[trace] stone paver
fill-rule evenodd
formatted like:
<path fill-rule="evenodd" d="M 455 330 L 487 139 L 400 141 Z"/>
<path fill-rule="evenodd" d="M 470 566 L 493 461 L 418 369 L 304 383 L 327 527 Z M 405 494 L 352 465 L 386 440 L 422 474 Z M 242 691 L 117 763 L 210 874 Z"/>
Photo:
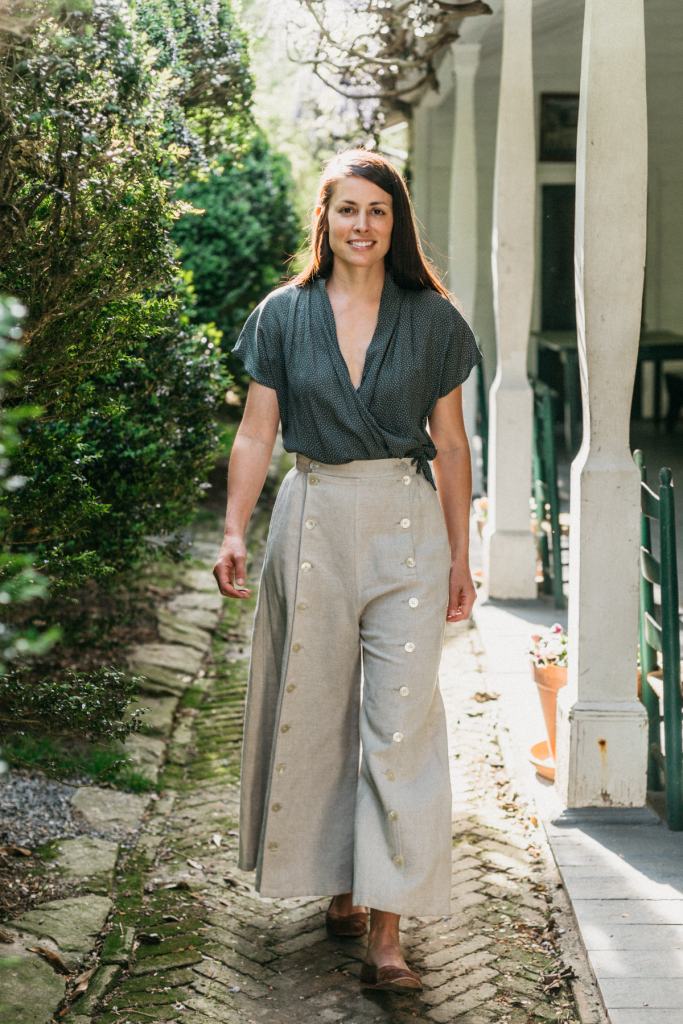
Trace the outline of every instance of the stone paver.
<path fill-rule="evenodd" d="M 130 829 L 137 827 L 149 802 L 149 797 L 145 795 L 138 795 L 92 786 L 83 786 L 76 791 L 72 799 L 72 804 L 86 819 L 91 824 L 98 827 L 104 827 L 114 825 Z"/>
<path fill-rule="evenodd" d="M 9 1024 L 43 1024 L 49 1020 L 54 1009 L 63 997 L 65 989 L 65 976 L 56 973 L 45 960 L 29 952 L 17 944 L 13 947 L 0 944 L 0 1020 Z"/>
<path fill-rule="evenodd" d="M 440 681 L 449 718 L 453 793 L 453 916 L 440 920 L 402 918 L 403 945 L 408 960 L 422 975 L 425 987 L 422 995 L 364 994 L 357 984 L 364 942 L 330 939 L 322 926 L 327 899 L 262 900 L 252 889 L 253 875 L 236 867 L 239 761 L 244 693 L 248 666 L 246 645 L 256 596 L 247 602 L 227 602 L 217 631 L 213 658 L 202 681 L 204 700 L 178 725 L 170 747 L 177 752 L 165 777 L 175 792 L 154 805 L 148 824 L 150 862 L 129 865 L 119 883 L 126 896 L 113 916 L 120 936 L 135 928 L 136 940 L 130 960 L 94 1014 L 97 1024 L 142 1024 L 165 1021 L 193 1024 L 298 1024 L 301 1020 L 348 1024 L 438 1022 L 461 1024 L 526 1024 L 543 1021 L 582 1024 L 569 983 L 573 973 L 558 947 L 558 933 L 572 925 L 555 900 L 557 879 L 538 823 L 519 806 L 498 745 L 495 694 L 487 694 L 476 630 L 466 625 L 449 628 Z"/>
<path fill-rule="evenodd" d="M 91 892 L 94 884 L 100 883 L 106 890 L 110 887 L 118 854 L 119 844 L 96 837 L 83 836 L 72 839 L 61 840 L 57 847 L 55 861 L 65 878 L 80 879 L 88 883 L 88 888 Z"/>
<path fill-rule="evenodd" d="M 95 939 L 102 929 L 112 906 L 112 901 L 107 897 L 92 893 L 82 896 L 53 901 L 38 906 L 10 922 L 7 929 L 23 935 L 26 946 L 26 935 L 36 936 L 38 946 L 44 944 L 50 949 L 54 946 L 67 966 L 72 969 L 78 967 L 87 953 L 91 950 Z"/>

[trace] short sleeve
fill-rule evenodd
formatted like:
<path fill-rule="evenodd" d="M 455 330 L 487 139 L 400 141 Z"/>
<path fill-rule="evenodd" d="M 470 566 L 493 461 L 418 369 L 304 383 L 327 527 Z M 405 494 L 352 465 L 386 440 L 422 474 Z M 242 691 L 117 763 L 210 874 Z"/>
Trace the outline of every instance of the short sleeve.
<path fill-rule="evenodd" d="M 282 378 L 282 343 L 280 325 L 267 295 L 247 317 L 231 353 L 242 362 L 249 376 L 261 384 L 276 390 Z"/>
<path fill-rule="evenodd" d="M 470 327 L 455 306 L 450 304 L 449 318 L 451 326 L 447 341 L 439 384 L 438 393 L 439 398 L 444 396 L 463 383 L 468 377 L 473 367 L 483 360 L 483 355 L 477 344 L 475 337 Z"/>

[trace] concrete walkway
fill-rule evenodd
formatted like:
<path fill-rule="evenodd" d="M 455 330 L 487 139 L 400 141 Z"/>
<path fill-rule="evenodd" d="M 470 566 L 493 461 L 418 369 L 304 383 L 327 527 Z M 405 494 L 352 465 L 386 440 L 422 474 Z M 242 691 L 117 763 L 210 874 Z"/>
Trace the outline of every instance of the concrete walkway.
<path fill-rule="evenodd" d="M 683 833 L 671 833 L 653 810 L 606 808 L 565 811 L 556 796 L 553 784 L 537 775 L 527 756 L 531 745 L 545 736 L 545 727 L 527 653 L 530 632 L 558 621 L 567 626 L 566 612 L 555 609 L 549 597 L 533 602 L 476 602 L 473 616 L 485 653 L 485 668 L 490 687 L 500 692 L 501 740 L 507 763 L 526 799 L 535 805 L 557 865 L 611 1024 L 683 1024 Z M 480 565 L 479 539 L 474 531 L 471 542 L 473 569 Z"/>

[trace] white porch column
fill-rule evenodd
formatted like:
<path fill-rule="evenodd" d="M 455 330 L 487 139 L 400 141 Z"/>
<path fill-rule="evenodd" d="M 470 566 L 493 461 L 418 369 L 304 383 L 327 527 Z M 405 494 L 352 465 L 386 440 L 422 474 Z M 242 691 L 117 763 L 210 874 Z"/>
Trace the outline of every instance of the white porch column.
<path fill-rule="evenodd" d="M 429 217 L 429 117 L 430 107 L 425 101 L 412 107 L 411 132 L 411 157 L 412 171 L 411 196 L 420 234 L 426 233 Z"/>
<path fill-rule="evenodd" d="M 629 449 L 629 421 L 638 345 L 646 237 L 647 129 L 643 0 L 586 0 L 583 41 L 577 157 L 575 254 L 577 324 L 583 410 L 583 442 L 571 466 L 569 633 L 569 682 L 559 695 L 556 787 L 568 806 L 643 806 L 646 798 L 647 713 L 636 695 L 635 663 L 638 615 L 639 478 Z"/>
<path fill-rule="evenodd" d="M 484 590 L 483 598 L 536 598 L 535 576 L 536 555 L 534 538 L 530 530 L 530 512 L 533 397 L 526 372 L 533 289 L 536 155 L 535 151 L 531 0 L 505 0 L 493 202 L 492 269 L 497 348 L 497 367 L 489 398 L 488 520 L 483 535 Z"/>
<path fill-rule="evenodd" d="M 459 43 L 451 46 L 455 99 L 455 117 L 453 127 L 453 147 L 451 165 L 448 237 L 448 280 L 450 289 L 460 303 L 462 313 L 471 325 L 473 317 L 476 292 L 478 249 L 477 212 L 478 197 L 475 128 L 474 87 L 476 73 L 479 63 L 480 45 Z M 463 385 L 463 413 L 468 436 L 473 437 L 475 429 L 477 378 L 473 373 Z M 478 462 L 473 459 L 473 491 L 481 492 L 481 482 Z"/>

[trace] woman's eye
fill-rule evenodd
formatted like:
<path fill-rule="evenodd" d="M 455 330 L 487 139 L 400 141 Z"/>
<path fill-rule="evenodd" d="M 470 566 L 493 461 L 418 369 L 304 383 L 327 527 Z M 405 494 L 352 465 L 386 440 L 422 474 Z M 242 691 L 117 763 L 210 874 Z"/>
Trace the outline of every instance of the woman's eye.
<path fill-rule="evenodd" d="M 344 213 L 352 211 L 353 208 L 349 207 L 342 207 L 339 212 L 343 214 Z M 381 208 L 377 208 L 371 211 L 371 212 L 380 214 L 384 217 L 385 213 Z"/>

